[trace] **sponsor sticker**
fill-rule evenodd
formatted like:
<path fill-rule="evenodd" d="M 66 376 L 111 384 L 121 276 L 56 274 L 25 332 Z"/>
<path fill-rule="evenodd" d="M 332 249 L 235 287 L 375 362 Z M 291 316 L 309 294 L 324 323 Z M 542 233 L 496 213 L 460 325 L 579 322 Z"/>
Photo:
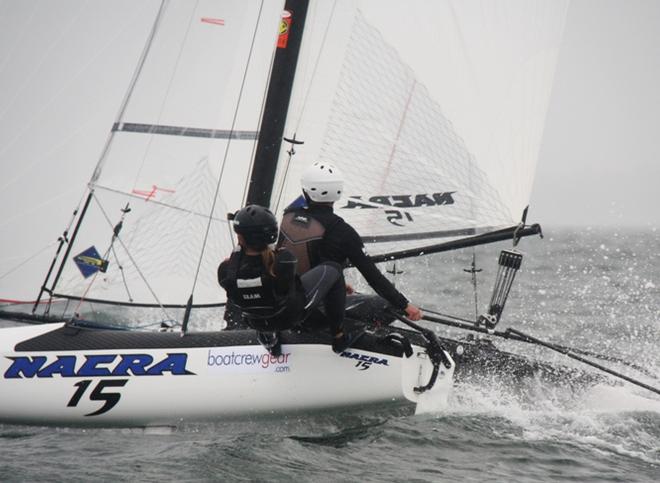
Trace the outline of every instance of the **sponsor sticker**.
<path fill-rule="evenodd" d="M 223 348 L 209 349 L 207 357 L 207 365 L 210 372 L 264 373 L 285 373 L 290 372 L 292 356 L 290 352 L 284 352 L 279 356 L 274 356 L 270 354 L 261 346 L 253 346 L 255 347 L 233 348 Z"/>
<path fill-rule="evenodd" d="M 173 375 L 195 375 L 186 368 L 187 360 L 187 353 L 169 353 L 166 357 L 154 359 L 152 354 L 96 354 L 80 356 L 72 355 L 59 355 L 54 358 L 43 356 L 6 356 L 12 363 L 4 374 L 4 379 L 52 378 L 56 376 L 68 378 L 123 376 L 162 376 L 166 373 Z"/>
<path fill-rule="evenodd" d="M 287 48 L 289 33 L 292 21 L 292 13 L 288 11 L 284 11 L 281 16 L 277 46 L 279 48 Z"/>
<path fill-rule="evenodd" d="M 355 361 L 355 367 L 359 370 L 363 371 L 369 369 L 372 365 L 379 366 L 377 365 L 389 366 L 389 362 L 387 358 L 376 357 L 349 351 L 345 351 L 341 353 L 341 357 L 351 359 Z"/>
<path fill-rule="evenodd" d="M 90 247 L 74 257 L 74 261 L 79 269 L 84 278 L 87 278 L 99 271 L 106 273 L 109 261 L 103 259 L 94 246 Z"/>

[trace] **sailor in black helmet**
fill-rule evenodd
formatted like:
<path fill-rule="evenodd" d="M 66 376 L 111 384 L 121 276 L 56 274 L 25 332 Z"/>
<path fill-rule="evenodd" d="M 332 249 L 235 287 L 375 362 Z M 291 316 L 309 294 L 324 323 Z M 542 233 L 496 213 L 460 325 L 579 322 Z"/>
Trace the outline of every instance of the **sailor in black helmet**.
<path fill-rule="evenodd" d="M 337 335 L 333 340 L 333 351 L 342 353 L 356 339 L 346 335 L 343 330 L 343 314 L 345 303 L 345 283 L 340 265 L 332 262 L 321 264 L 301 277 L 296 274 L 297 259 L 291 252 L 285 249 L 274 250 L 270 247 L 278 238 L 278 225 L 275 217 L 268 209 L 257 205 L 250 205 L 236 212 L 233 221 L 234 230 L 237 234 L 239 246 L 228 259 L 222 262 L 218 268 L 218 279 L 221 286 L 226 290 L 229 308 L 225 313 L 229 328 L 234 328 L 244 321 L 258 332 L 259 341 L 277 356 L 280 350 L 277 332 L 301 325 L 309 314 L 321 304 L 325 305 L 326 315 L 332 333 Z M 238 308 L 241 320 L 237 320 L 237 311 L 232 309 Z"/>
<path fill-rule="evenodd" d="M 304 171 L 301 180 L 304 202 L 295 202 L 286 210 L 282 220 L 278 245 L 292 251 L 298 259 L 298 272 L 302 274 L 321 263 L 334 262 L 343 266 L 348 261 L 359 270 L 373 289 L 393 307 L 402 311 L 412 320 L 419 320 L 422 316 L 420 309 L 409 302 L 389 281 L 380 271 L 367 255 L 362 241 L 358 233 L 340 217 L 333 212 L 333 203 L 341 198 L 344 182 L 341 172 L 332 163 L 316 162 Z M 346 290 L 352 291 L 349 285 Z"/>

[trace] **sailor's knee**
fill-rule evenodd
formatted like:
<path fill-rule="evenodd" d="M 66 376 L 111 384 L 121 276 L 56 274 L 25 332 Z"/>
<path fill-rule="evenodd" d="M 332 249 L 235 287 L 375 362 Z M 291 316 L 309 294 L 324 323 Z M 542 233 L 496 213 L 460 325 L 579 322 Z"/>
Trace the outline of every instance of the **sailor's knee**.
<path fill-rule="evenodd" d="M 329 261 L 325 262 L 324 262 L 319 265 L 323 267 L 327 270 L 334 275 L 342 275 L 343 273 L 343 269 L 341 265 L 335 262 Z"/>

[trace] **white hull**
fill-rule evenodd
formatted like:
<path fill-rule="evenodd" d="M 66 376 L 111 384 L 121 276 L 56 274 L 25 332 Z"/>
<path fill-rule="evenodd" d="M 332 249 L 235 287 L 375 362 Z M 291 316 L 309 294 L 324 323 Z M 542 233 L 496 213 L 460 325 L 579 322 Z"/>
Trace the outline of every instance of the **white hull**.
<path fill-rule="evenodd" d="M 423 348 L 413 345 L 414 355 L 409 358 L 350 348 L 343 356 L 335 355 L 327 344 L 285 344 L 280 358 L 271 357 L 260 345 L 250 345 L 133 349 L 120 348 L 99 350 L 16 350 L 17 344 L 62 328 L 63 324 L 44 326 L 1 329 L 0 390 L 0 422 L 43 425 L 140 426 L 176 425 L 183 421 L 211 420 L 265 414 L 281 414 L 299 411 L 410 400 L 415 402 L 418 397 L 412 388 L 427 384 L 433 368 Z M 451 387 L 454 367 L 442 370 L 432 391 L 434 398 L 446 399 Z"/>

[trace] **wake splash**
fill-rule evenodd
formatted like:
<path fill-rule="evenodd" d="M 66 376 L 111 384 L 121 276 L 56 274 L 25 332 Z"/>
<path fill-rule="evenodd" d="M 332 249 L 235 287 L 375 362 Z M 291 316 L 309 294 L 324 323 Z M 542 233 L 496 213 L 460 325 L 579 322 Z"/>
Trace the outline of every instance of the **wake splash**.
<path fill-rule="evenodd" d="M 502 437 L 528 443 L 563 442 L 610 457 L 615 456 L 626 457 L 654 465 L 660 465 L 660 399 L 648 392 L 630 385 L 613 386 L 602 384 L 591 387 L 578 394 L 561 387 L 547 387 L 536 381 L 530 381 L 523 387 L 512 388 L 494 384 L 490 385 L 457 384 L 443 413 L 436 413 L 436 417 L 463 418 L 479 418 L 492 431 Z"/>

